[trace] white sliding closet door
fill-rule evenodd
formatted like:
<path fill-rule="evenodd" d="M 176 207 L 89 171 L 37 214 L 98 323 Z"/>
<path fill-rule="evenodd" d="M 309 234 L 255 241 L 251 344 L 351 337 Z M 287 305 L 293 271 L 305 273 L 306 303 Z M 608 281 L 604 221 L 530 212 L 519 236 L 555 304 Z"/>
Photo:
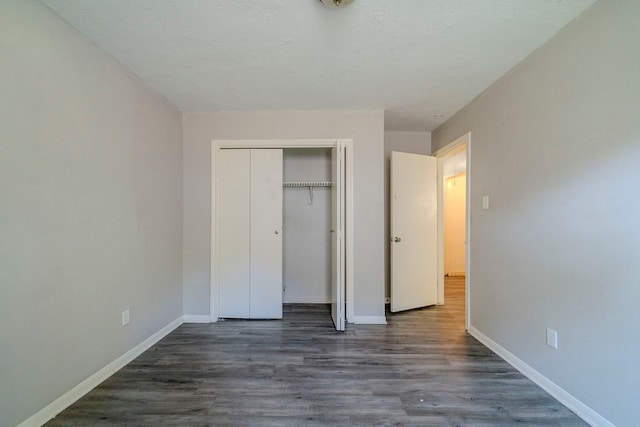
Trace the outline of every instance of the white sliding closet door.
<path fill-rule="evenodd" d="M 282 149 L 222 149 L 218 164 L 218 244 L 219 316 L 223 318 L 282 318 Z"/>
<path fill-rule="evenodd" d="M 251 149 L 251 289 L 250 306 L 251 318 L 282 318 L 282 233 L 283 199 L 282 183 L 283 179 L 283 157 L 281 149 Z"/>
<path fill-rule="evenodd" d="M 219 225 L 218 229 L 219 259 L 218 265 L 219 295 L 219 316 L 223 318 L 250 318 L 250 307 L 249 303 L 251 278 L 250 271 L 250 252 L 251 248 L 250 227 L 250 195 L 251 189 L 250 150 L 220 150 L 218 166 L 218 217 Z"/>

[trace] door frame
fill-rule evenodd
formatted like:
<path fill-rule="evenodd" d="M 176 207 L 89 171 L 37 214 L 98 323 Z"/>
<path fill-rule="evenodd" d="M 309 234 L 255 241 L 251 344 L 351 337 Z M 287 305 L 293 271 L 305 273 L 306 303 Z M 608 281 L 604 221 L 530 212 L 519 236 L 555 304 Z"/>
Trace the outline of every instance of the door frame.
<path fill-rule="evenodd" d="M 345 250 L 343 254 L 345 261 L 346 321 L 353 324 L 354 312 L 353 250 L 354 235 L 353 206 L 353 139 L 266 139 L 264 140 L 212 140 L 211 145 L 211 234 L 210 238 L 211 246 L 210 259 L 211 263 L 210 280 L 210 322 L 217 322 L 219 317 L 219 284 L 218 269 L 219 243 L 217 238 L 218 232 L 218 166 L 218 153 L 220 149 L 247 148 L 279 148 L 283 149 L 298 148 L 336 148 L 343 147 L 345 155 L 345 193 L 344 198 L 345 202 L 342 207 L 345 220 Z"/>
<path fill-rule="evenodd" d="M 438 197 L 438 205 L 442 207 L 438 212 L 438 305 L 444 305 L 444 227 L 444 177 L 443 169 L 444 159 L 450 155 L 452 151 L 466 143 L 466 237 L 466 247 L 465 262 L 466 266 L 465 279 L 465 328 L 469 331 L 471 316 L 471 265 L 470 261 L 471 245 L 471 197 L 470 199 L 472 181 L 471 158 L 471 132 L 466 133 L 433 153 L 438 159 L 438 181 L 437 185 Z"/>

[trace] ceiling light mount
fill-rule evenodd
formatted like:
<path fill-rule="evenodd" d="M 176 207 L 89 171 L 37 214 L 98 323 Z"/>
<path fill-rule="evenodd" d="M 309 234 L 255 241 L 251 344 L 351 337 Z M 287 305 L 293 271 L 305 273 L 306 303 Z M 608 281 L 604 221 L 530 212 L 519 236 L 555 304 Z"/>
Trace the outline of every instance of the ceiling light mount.
<path fill-rule="evenodd" d="M 343 8 L 349 5 L 354 1 L 352 0 L 318 0 L 321 2 L 325 5 L 329 7 L 336 8 Z"/>

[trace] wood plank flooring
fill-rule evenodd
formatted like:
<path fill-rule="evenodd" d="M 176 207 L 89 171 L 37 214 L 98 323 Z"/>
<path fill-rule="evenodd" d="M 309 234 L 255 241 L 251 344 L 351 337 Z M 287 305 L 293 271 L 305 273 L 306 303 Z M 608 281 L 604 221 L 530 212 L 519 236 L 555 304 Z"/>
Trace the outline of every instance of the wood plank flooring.
<path fill-rule="evenodd" d="M 585 426 L 579 418 L 464 331 L 464 278 L 451 278 L 446 283 L 446 305 L 387 315 L 388 325 L 348 325 L 346 333 L 336 333 L 330 319 L 329 307 L 324 305 L 285 305 L 283 321 L 226 321 L 213 324 L 185 324 L 49 422 L 46 426 L 266 426 L 373 425 L 446 426 Z"/>

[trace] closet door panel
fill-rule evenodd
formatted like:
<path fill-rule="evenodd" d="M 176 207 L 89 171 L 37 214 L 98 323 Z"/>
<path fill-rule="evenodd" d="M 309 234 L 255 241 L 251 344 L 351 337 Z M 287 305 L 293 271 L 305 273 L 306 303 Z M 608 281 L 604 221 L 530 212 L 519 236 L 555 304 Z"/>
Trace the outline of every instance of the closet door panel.
<path fill-rule="evenodd" d="M 251 156 L 251 264 L 251 291 L 250 306 L 251 318 L 282 318 L 282 192 L 283 162 L 281 149 L 251 149 Z"/>
<path fill-rule="evenodd" d="M 220 160 L 218 164 L 218 229 L 219 259 L 218 263 L 219 297 L 219 315 L 223 318 L 250 318 L 250 285 L 251 281 L 250 266 L 251 259 L 250 212 L 251 171 L 250 150 L 246 149 L 226 149 L 220 151 Z"/>

